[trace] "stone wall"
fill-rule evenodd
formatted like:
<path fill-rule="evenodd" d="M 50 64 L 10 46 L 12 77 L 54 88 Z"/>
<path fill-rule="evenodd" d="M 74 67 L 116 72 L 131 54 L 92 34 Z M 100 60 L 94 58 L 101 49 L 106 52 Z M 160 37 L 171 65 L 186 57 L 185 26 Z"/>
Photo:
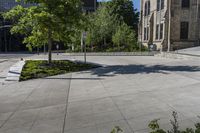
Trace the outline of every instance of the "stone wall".
<path fill-rule="evenodd" d="M 165 52 L 167 50 L 168 44 L 167 46 L 168 40 L 168 36 L 169 16 L 169 9 L 172 9 L 171 10 L 171 30 L 170 34 L 171 50 L 173 50 L 181 48 L 191 47 L 195 46 L 200 45 L 198 40 L 200 40 L 200 11 L 200 0 L 190 0 L 190 8 L 182 8 L 182 0 L 171 0 L 171 7 L 169 8 L 169 0 L 165 0 L 164 9 L 160 11 L 157 11 L 157 0 L 150 0 L 151 4 L 151 12 L 149 16 L 144 16 L 144 14 L 145 2 L 149 0 L 141 0 L 141 9 L 143 9 L 143 15 L 140 16 L 141 20 L 140 29 L 140 35 L 142 29 L 142 36 L 143 40 L 142 41 L 143 45 L 148 46 L 148 44 L 156 44 L 158 50 L 162 48 Z M 181 22 L 185 22 L 183 21 L 189 22 L 189 30 L 188 39 L 186 40 L 181 40 L 180 37 L 180 28 Z M 156 25 L 162 23 L 163 23 L 164 27 L 163 35 L 163 39 L 156 39 Z M 150 36 L 149 40 L 144 40 L 144 27 L 151 26 L 149 25 L 154 25 L 150 29 L 154 31 L 149 31 L 149 34 L 154 34 L 152 35 L 148 35 Z M 153 21 L 149 20 L 153 19 Z M 141 42 L 141 38 L 140 36 L 140 40 Z"/>
<path fill-rule="evenodd" d="M 190 8 L 182 8 L 181 5 L 181 1 L 176 0 L 172 0 L 173 2 L 172 6 L 171 31 L 171 35 L 172 49 L 174 46 L 174 49 L 182 48 L 191 47 L 199 45 L 198 43 L 199 35 L 199 24 L 200 24 L 198 16 L 198 8 L 197 0 L 190 0 Z M 188 39 L 186 40 L 181 40 L 180 37 L 180 26 L 181 22 L 189 22 L 189 30 Z M 200 2 L 200 0 L 198 0 L 199 4 Z"/>

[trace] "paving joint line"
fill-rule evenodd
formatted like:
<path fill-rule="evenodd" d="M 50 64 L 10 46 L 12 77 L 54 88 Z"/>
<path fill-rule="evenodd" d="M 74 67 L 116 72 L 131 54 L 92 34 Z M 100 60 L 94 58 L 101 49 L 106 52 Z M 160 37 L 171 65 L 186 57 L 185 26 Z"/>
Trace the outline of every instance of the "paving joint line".
<path fill-rule="evenodd" d="M 113 97 L 111 96 L 109 96 L 107 97 L 111 98 L 112 101 L 117 108 L 123 118 L 124 122 L 125 121 L 132 133 L 134 133 L 134 131 L 129 123 L 121 111 L 119 107 L 113 99 Z M 103 86 L 106 91 L 107 91 L 107 90 L 103 82 L 100 80 L 100 82 Z"/>
<path fill-rule="evenodd" d="M 71 85 L 71 78 L 69 81 L 67 93 L 66 102 L 65 112 L 64 117 L 63 124 L 62 128 L 61 133 L 64 133 L 65 132 L 65 128 L 67 116 L 68 111 L 66 110 L 68 110 L 68 106 L 69 96 Z M 72 72 L 69 77 L 73 78 L 72 77 Z"/>
<path fill-rule="evenodd" d="M 35 124 L 37 120 L 39 115 L 40 115 L 42 108 L 38 108 L 39 110 L 35 117 L 35 118 L 29 130 L 30 133 Z M 47 91 L 50 92 L 48 94 L 43 101 L 43 106 L 45 102 L 45 101 L 50 94 L 51 91 Z M 53 88 L 50 89 L 53 90 Z"/>
<path fill-rule="evenodd" d="M 10 116 L 0 125 L 0 129 L 2 129 L 4 126 L 10 119 L 20 108 L 28 98 L 32 95 L 36 88 L 36 86 L 27 97 L 23 100 L 11 114 L 12 115 L 8 115 Z M 40 84 L 38 86 L 42 85 L 41 84 L 41 81 Z"/>

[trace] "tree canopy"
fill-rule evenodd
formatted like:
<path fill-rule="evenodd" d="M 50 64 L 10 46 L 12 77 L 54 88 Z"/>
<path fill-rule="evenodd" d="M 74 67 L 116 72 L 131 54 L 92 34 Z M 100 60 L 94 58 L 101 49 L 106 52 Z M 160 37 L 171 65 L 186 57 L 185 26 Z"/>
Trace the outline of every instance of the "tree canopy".
<path fill-rule="evenodd" d="M 108 2 L 104 2 L 100 3 L 98 8 L 94 13 L 90 13 L 86 16 L 87 20 L 87 22 L 85 26 L 86 27 L 87 35 L 86 43 L 89 51 L 134 51 L 138 50 L 137 43 L 137 26 L 136 26 L 138 22 L 138 14 L 134 8 L 131 0 L 112 0 Z M 77 44 L 79 42 L 76 46 L 80 46 L 80 45 L 80 41 L 76 41 Z M 76 35 L 80 35 L 81 33 L 80 32 Z"/>
<path fill-rule="evenodd" d="M 34 3 L 35 6 L 26 7 L 26 8 L 19 5 L 15 7 L 8 12 L 4 14 L 4 18 L 12 20 L 14 24 L 11 30 L 11 33 L 19 33 L 25 35 L 24 42 L 29 48 L 41 46 L 48 43 L 49 57 L 49 64 L 51 61 L 51 48 L 54 41 L 64 42 L 65 43 L 69 41 L 69 37 L 71 33 L 72 35 L 80 25 L 80 21 L 82 17 L 82 3 L 78 0 L 25 0 L 26 3 Z M 22 0 L 18 0 L 19 3 Z"/>

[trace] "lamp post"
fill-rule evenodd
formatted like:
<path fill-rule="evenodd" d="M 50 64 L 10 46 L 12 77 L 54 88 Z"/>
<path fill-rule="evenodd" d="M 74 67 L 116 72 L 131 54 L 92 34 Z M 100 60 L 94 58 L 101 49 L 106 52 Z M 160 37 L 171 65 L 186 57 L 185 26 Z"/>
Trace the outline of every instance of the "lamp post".
<path fill-rule="evenodd" d="M 86 64 L 86 43 L 85 42 L 87 35 L 86 31 L 85 33 L 84 31 L 82 37 L 83 41 L 82 39 L 84 50 L 84 61 Z"/>

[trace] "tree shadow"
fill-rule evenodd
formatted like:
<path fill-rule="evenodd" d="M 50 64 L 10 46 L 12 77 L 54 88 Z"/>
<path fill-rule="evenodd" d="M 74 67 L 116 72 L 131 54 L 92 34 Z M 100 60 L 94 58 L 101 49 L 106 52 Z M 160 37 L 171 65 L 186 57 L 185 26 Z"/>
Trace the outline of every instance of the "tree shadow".
<path fill-rule="evenodd" d="M 169 72 L 196 72 L 200 71 L 200 67 L 198 66 L 175 66 L 157 65 L 150 66 L 144 65 L 118 65 L 114 66 L 109 66 L 103 67 L 96 69 L 91 70 L 90 72 L 94 75 L 101 76 L 114 76 L 120 74 L 147 74 L 156 73 L 169 74 Z"/>

